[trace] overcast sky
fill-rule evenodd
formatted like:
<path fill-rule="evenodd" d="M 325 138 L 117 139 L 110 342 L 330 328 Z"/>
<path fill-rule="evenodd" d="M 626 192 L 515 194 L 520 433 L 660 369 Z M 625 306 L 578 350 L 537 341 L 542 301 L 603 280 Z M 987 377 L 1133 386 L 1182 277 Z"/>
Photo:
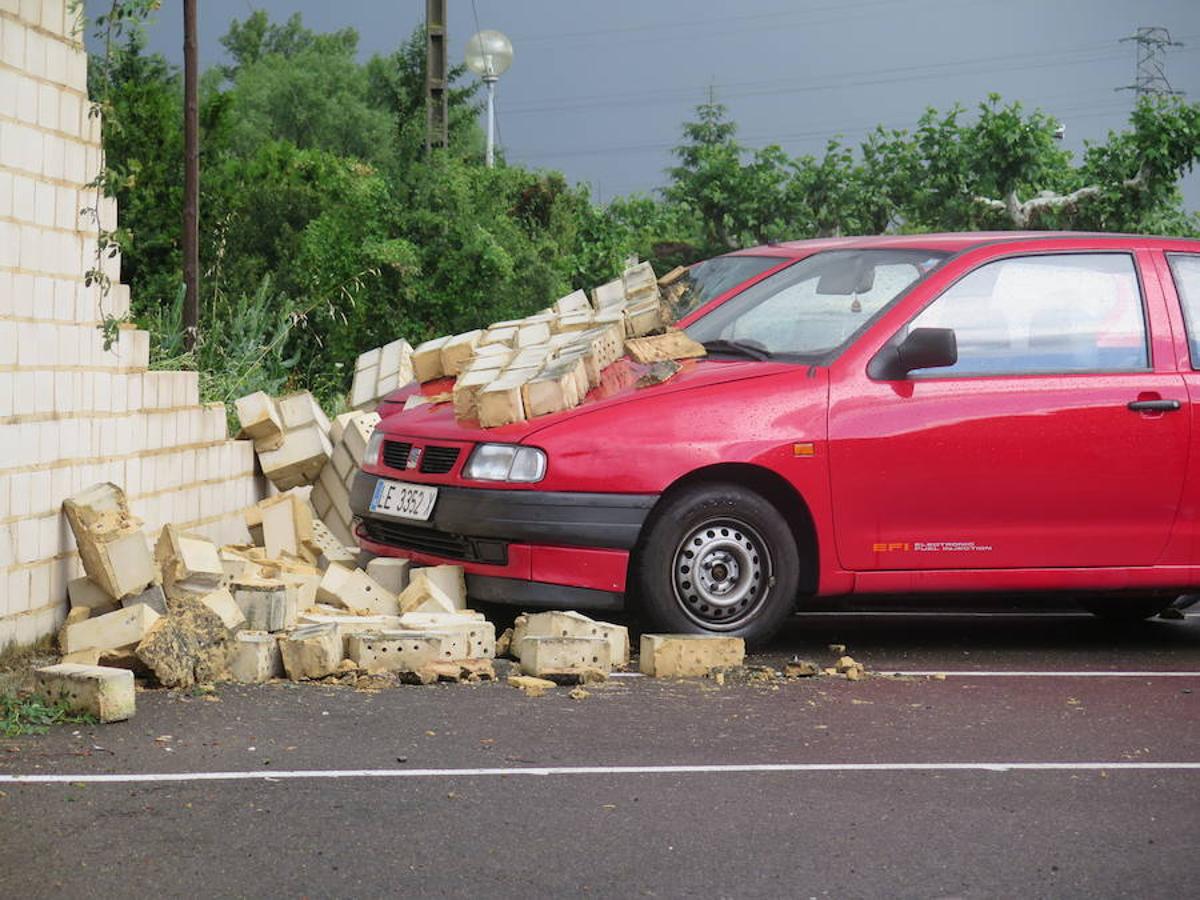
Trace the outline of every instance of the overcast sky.
<path fill-rule="evenodd" d="M 510 161 L 562 170 L 571 179 L 590 183 L 597 198 L 663 186 L 680 125 L 711 89 L 739 124 L 741 138 L 752 147 L 776 142 L 791 154 L 820 153 L 830 136 L 856 141 L 876 124 L 911 127 L 926 106 L 974 105 L 991 92 L 1041 108 L 1066 123 L 1066 146 L 1074 151 L 1124 125 L 1134 94 L 1114 90 L 1135 78 L 1135 46 L 1118 41 L 1142 25 L 1164 25 L 1184 46 L 1168 52 L 1166 72 L 1173 87 L 1200 101 L 1200 0 L 741 0 L 737 3 L 667 0 L 448 0 L 453 59 L 460 62 L 465 41 L 479 27 L 505 31 L 514 45 L 514 64 L 498 85 L 499 134 Z M 320 32 L 353 25 L 359 32 L 362 55 L 392 51 L 424 18 L 424 0 L 200 0 L 200 42 L 203 67 L 224 59 L 219 40 L 231 21 L 261 7 L 280 21 L 299 11 L 306 25 Z M 181 0 L 166 0 L 150 33 L 150 47 L 177 62 L 182 59 Z M 1191 175 L 1184 190 L 1189 209 L 1200 209 L 1200 174 Z"/>

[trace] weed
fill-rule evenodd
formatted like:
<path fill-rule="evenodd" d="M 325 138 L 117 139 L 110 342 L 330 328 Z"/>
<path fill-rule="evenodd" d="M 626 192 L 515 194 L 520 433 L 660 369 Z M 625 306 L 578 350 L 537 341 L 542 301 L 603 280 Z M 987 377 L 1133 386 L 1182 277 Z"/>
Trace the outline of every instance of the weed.
<path fill-rule="evenodd" d="M 52 725 L 75 724 L 95 724 L 96 719 L 90 715 L 74 712 L 66 701 L 61 700 L 48 703 L 37 697 L 22 697 L 12 694 L 0 695 L 0 736 L 9 738 L 33 734 L 44 734 Z"/>

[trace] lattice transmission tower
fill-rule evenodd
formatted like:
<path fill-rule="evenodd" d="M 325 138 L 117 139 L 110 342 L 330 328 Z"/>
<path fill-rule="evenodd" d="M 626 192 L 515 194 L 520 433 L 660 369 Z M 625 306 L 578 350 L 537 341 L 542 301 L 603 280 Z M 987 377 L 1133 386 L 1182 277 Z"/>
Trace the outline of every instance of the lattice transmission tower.
<path fill-rule="evenodd" d="M 1172 47 L 1182 47 L 1182 43 L 1172 40 L 1168 28 L 1155 26 L 1138 27 L 1134 35 L 1121 39 L 1121 42 L 1134 42 L 1137 46 L 1137 64 L 1135 82 L 1118 88 L 1116 90 L 1132 90 L 1139 97 L 1150 95 L 1175 95 L 1183 93 L 1172 88 L 1165 74 L 1167 50 Z"/>

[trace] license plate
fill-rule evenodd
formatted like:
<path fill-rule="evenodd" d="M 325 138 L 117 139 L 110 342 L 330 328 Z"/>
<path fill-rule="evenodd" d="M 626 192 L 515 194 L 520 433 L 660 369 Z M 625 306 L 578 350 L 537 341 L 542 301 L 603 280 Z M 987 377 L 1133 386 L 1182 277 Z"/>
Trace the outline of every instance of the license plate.
<path fill-rule="evenodd" d="M 369 511 L 395 517 L 423 521 L 429 520 L 437 498 L 438 491 L 437 487 L 404 483 L 381 479 L 377 482 L 369 507 Z"/>

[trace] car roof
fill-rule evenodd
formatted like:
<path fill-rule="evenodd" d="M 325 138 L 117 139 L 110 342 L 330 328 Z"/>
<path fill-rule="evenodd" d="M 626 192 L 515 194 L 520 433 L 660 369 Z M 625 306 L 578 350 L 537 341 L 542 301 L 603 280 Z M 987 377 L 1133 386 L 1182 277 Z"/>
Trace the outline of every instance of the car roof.
<path fill-rule="evenodd" d="M 1038 241 L 1050 243 L 1067 242 L 1071 240 L 1119 240 L 1127 247 L 1200 251 L 1200 240 L 1172 237 L 1095 232 L 1049 231 L 1002 231 L 998 232 L 979 232 L 879 235 L 832 237 L 796 241 L 776 242 L 732 252 L 725 255 L 770 256 L 789 258 L 798 258 L 822 251 L 836 249 L 913 249 L 957 253 L 978 247 L 1001 242 Z"/>

